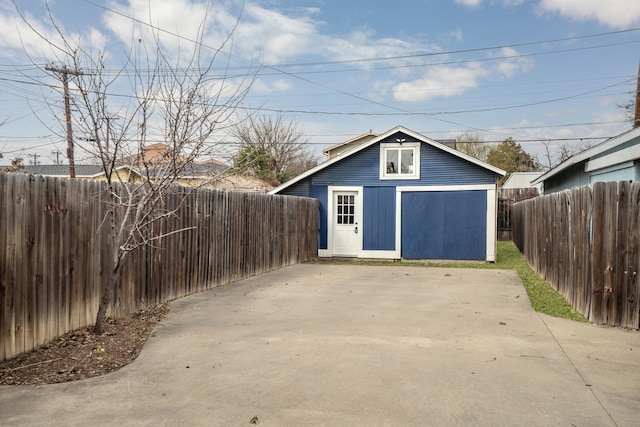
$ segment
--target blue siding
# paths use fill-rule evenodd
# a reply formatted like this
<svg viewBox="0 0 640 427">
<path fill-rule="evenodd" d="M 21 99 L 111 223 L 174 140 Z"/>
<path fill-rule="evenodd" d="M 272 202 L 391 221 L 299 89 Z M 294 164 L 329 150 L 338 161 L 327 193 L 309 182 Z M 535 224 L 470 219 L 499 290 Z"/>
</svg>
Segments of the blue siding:
<svg viewBox="0 0 640 427">
<path fill-rule="evenodd" d="M 331 225 L 331 218 L 327 217 L 328 197 L 328 186 L 346 186 L 363 187 L 363 250 L 391 251 L 396 249 L 396 187 L 407 186 L 425 186 L 495 184 L 499 176 L 493 172 L 426 143 L 420 145 L 420 180 L 380 180 L 380 143 L 390 142 L 395 143 L 397 138 L 404 138 L 406 143 L 416 142 L 401 131 L 384 140 L 349 156 L 282 190 L 280 194 L 311 197 L 319 200 L 319 249 L 328 249 L 328 229 Z M 409 259 L 486 259 L 486 216 L 487 204 L 485 191 L 463 191 L 459 192 L 427 192 L 403 193 L 402 208 L 402 256 Z"/>
<path fill-rule="evenodd" d="M 487 196 L 486 191 L 453 191 L 449 192 L 402 192 L 402 241 L 401 256 L 406 259 L 441 259 L 464 260 L 486 260 L 486 252 Z"/>
<path fill-rule="evenodd" d="M 493 172 L 423 142 L 420 151 L 420 180 L 379 180 L 380 144 L 375 144 L 336 163 L 318 172 L 311 177 L 312 185 L 370 186 L 404 186 L 427 185 L 495 184 L 498 176 Z M 393 142 L 400 137 L 404 137 L 406 143 L 415 142 L 404 134 L 400 133 L 382 142 Z"/>
<path fill-rule="evenodd" d="M 544 181 L 544 189 L 543 187 L 544 194 L 548 194 L 561 191 L 575 187 L 589 184 L 589 178 L 588 174 L 584 172 L 585 162 L 580 162 L 580 163 L 573 165 L 565 170 L 549 178 Z"/>
<path fill-rule="evenodd" d="M 421 172 L 421 180 L 427 185 L 462 185 L 485 184 L 495 184 L 497 180 L 497 175 L 491 171 L 427 144 L 422 144 L 421 149 L 421 162 L 420 166 Z M 405 182 L 404 185 L 413 185 Z"/>
<path fill-rule="evenodd" d="M 326 186 L 312 186 L 309 196 L 319 200 L 319 214 L 318 247 L 320 249 L 327 249 L 328 223 L 327 211 L 328 201 L 328 190 Z"/>
<path fill-rule="evenodd" d="M 310 185 L 311 182 L 309 178 L 300 181 L 288 187 L 278 194 L 287 195 L 305 197 L 310 197 L 311 190 Z"/>
<path fill-rule="evenodd" d="M 585 172 L 585 160 L 570 167 L 554 176 L 549 178 L 544 181 L 544 194 L 548 194 L 586 185 L 595 182 L 637 180 L 636 167 L 623 164 L 616 165 L 590 172 Z"/>
<path fill-rule="evenodd" d="M 626 164 L 621 164 L 591 172 L 590 171 L 589 178 L 590 183 L 598 182 L 617 181 L 633 181 L 635 178 L 635 169 L 632 162 L 626 162 Z"/>
<path fill-rule="evenodd" d="M 395 250 L 395 224 L 396 196 L 395 187 L 365 187 L 363 195 L 363 250 Z"/>
</svg>

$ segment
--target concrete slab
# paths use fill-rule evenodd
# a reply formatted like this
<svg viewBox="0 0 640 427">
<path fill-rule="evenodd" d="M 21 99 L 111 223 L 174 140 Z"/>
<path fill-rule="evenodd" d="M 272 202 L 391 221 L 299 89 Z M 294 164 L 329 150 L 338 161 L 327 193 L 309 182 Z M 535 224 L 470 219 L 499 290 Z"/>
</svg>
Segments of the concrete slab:
<svg viewBox="0 0 640 427">
<path fill-rule="evenodd" d="M 198 425 L 249 426 L 254 416 L 264 426 L 326 425 L 333 426 L 355 425 L 600 426 L 633 426 L 640 418 L 640 333 L 567 321 L 536 314 L 515 271 L 382 266 L 306 264 L 293 266 L 172 302 L 172 312 L 160 325 L 136 362 L 110 375 L 72 383 L 34 387 L 0 387 L 0 425 Z"/>
</svg>

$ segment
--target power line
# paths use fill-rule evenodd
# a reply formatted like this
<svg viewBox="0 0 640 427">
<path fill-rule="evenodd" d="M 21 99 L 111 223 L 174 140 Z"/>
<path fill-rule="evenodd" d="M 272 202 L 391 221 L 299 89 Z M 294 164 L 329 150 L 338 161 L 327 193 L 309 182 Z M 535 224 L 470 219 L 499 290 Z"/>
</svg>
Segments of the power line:
<svg viewBox="0 0 640 427">
<path fill-rule="evenodd" d="M 441 52 L 418 54 L 420 56 L 432 56 L 449 54 L 462 53 L 528 46 L 538 44 L 544 44 L 598 37 L 634 32 L 640 30 L 639 27 L 629 29 L 600 33 L 547 40 L 477 48 L 468 49 L 445 52 Z M 406 110 L 392 106 L 345 91 L 328 86 L 308 79 L 296 74 L 288 72 L 282 69 L 283 67 L 271 65 L 264 65 L 264 67 L 279 73 L 307 83 L 373 104 L 402 113 L 407 113 Z M 173 32 L 169 31 L 163 29 L 89 0 L 85 1 L 97 7 L 126 18 L 140 24 L 195 44 L 212 50 L 217 53 L 222 53 L 231 57 L 242 59 L 241 57 L 225 52 L 218 48 L 214 48 L 199 41 L 193 40 Z M 401 59 L 405 57 L 416 57 L 416 55 L 409 55 L 407 56 L 399 56 L 380 58 L 369 58 L 368 61 L 375 61 L 397 59 Z M 426 117 L 442 122 L 462 126 L 458 123 L 429 115 Z M 360 62 L 365 61 L 362 59 L 355 59 L 350 62 Z M 472 127 L 471 128 L 478 131 L 487 131 L 483 129 Z M 331 63 L 336 63 L 336 61 L 331 61 Z M 288 67 L 293 64 L 287 64 Z M 326 64 L 330 63 L 325 61 Z"/>
<path fill-rule="evenodd" d="M 522 53 L 497 56 L 450 61 L 436 62 L 426 62 L 415 64 L 392 65 L 378 67 L 356 68 L 348 68 L 300 71 L 290 73 L 297 75 L 342 73 L 349 72 L 374 72 L 384 70 L 394 70 L 412 68 L 430 67 L 502 60 L 581 51 L 633 44 L 640 44 L 639 40 L 621 42 L 604 44 L 592 46 L 570 48 L 538 52 Z M 307 63 L 272 65 L 264 65 L 265 68 L 278 67 L 277 71 L 270 73 L 262 71 L 261 75 L 266 76 L 280 75 L 284 73 L 279 68 L 343 64 L 376 61 L 386 61 L 398 58 L 406 59 L 423 57 L 427 55 L 440 55 L 445 53 L 436 53 L 432 54 L 424 54 L 406 55 L 399 57 L 377 58 L 366 58 L 358 60 L 330 61 Z M 137 69 L 129 71 L 125 69 L 104 69 L 103 74 L 107 76 L 121 75 L 132 76 L 143 74 L 162 74 L 164 70 L 150 69 Z M 217 78 L 240 78 L 250 71 L 257 71 L 260 67 L 249 65 L 247 66 L 211 67 L 210 70 L 239 71 L 243 70 L 246 72 L 237 76 L 221 75 Z M 198 73 L 204 70 L 200 68 L 178 69 L 182 72 L 189 72 Z M 489 50 L 494 48 L 479 48 L 478 51 Z M 447 54 L 454 54 L 458 51 L 451 51 Z"/>
<path fill-rule="evenodd" d="M 501 45 L 447 51 L 385 57 L 369 58 L 329 61 L 324 61 L 301 63 L 293 63 L 277 64 L 272 66 L 279 68 L 305 66 L 330 65 L 339 64 L 384 61 L 403 59 L 411 59 L 421 57 L 428 57 L 448 55 L 504 49 L 561 42 L 572 41 L 589 38 L 599 37 L 640 31 L 640 27 L 636 27 L 623 30 L 570 37 L 538 41 Z M 625 42 L 628 43 L 638 43 L 636 42 Z M 574 50 L 580 50 L 578 47 Z"/>
</svg>

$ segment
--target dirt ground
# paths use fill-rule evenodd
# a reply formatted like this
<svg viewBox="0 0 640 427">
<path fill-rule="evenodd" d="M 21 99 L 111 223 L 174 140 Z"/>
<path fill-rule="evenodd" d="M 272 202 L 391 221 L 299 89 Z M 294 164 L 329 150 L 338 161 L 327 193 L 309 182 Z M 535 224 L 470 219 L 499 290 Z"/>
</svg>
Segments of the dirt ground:
<svg viewBox="0 0 640 427">
<path fill-rule="evenodd" d="M 0 385 L 28 385 L 60 383 L 98 376 L 117 370 L 136 359 L 157 323 L 170 311 L 166 304 L 160 304 L 123 318 L 107 319 L 104 334 L 100 336 L 93 334 L 93 326 L 75 330 L 53 340 L 45 346 L 5 362 L 0 362 Z"/>
</svg>

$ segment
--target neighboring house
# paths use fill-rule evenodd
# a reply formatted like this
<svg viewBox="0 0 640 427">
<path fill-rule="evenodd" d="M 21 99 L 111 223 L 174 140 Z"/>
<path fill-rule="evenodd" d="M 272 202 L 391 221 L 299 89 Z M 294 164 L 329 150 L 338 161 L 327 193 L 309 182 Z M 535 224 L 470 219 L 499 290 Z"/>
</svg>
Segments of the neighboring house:
<svg viewBox="0 0 640 427">
<path fill-rule="evenodd" d="M 208 185 L 222 177 L 229 168 L 217 161 L 208 163 L 188 163 L 179 166 L 184 168 L 179 172 L 176 181 L 179 184 L 183 186 L 199 186 Z M 158 179 L 160 175 L 166 173 L 167 169 L 171 165 L 165 164 L 151 164 L 142 171 L 145 176 L 148 174 L 151 179 Z"/>
<path fill-rule="evenodd" d="M 370 130 L 369 132 L 354 138 L 342 143 L 336 145 L 323 150 L 323 154 L 326 155 L 328 160 L 333 158 L 354 148 L 361 144 L 366 142 L 378 136 Z"/>
<path fill-rule="evenodd" d="M 501 189 L 515 189 L 532 188 L 536 188 L 541 192 L 542 184 L 533 185 L 532 182 L 541 176 L 544 172 L 512 172 L 508 178 L 505 181 L 501 187 Z"/>
<path fill-rule="evenodd" d="M 182 186 L 203 186 L 207 188 L 231 191 L 244 192 L 266 193 L 274 187 L 256 178 L 227 174 L 228 168 L 216 161 L 187 165 L 176 181 Z M 51 176 L 69 178 L 69 165 L 29 165 L 17 171 L 34 175 Z M 76 179 L 89 179 L 105 181 L 105 177 L 101 165 L 75 165 L 76 173 Z M 139 171 L 128 166 L 118 166 L 113 177 L 114 181 L 120 180 L 115 174 L 119 174 L 120 178 L 123 182 L 131 182 L 138 183 L 143 181 L 142 176 Z M 149 170 L 153 175 L 153 169 Z"/>
<path fill-rule="evenodd" d="M 198 186 L 207 185 L 219 179 L 229 168 L 223 163 L 214 159 L 198 162 L 186 162 L 186 158 L 179 156 L 175 159 L 169 146 L 161 142 L 143 147 L 143 154 L 118 158 L 112 177 L 113 181 L 133 182 L 137 183 L 149 179 L 160 179 L 172 166 L 171 160 L 176 160 L 181 169 L 175 182 L 184 186 Z M 29 165 L 18 171 L 35 175 L 70 177 L 68 165 Z M 76 178 L 83 179 L 106 180 L 102 165 L 75 165 Z"/>
<path fill-rule="evenodd" d="M 177 183 L 184 186 L 197 186 L 205 184 L 213 180 L 224 172 L 228 168 L 215 164 L 186 164 L 184 170 L 178 176 Z M 17 171 L 34 175 L 53 176 L 70 178 L 69 165 L 28 165 Z M 143 172 L 135 168 L 125 165 L 121 165 L 116 167 L 112 177 L 113 181 L 132 182 L 140 182 L 146 179 L 147 171 Z M 76 179 L 91 179 L 104 181 L 106 178 L 101 165 L 75 165 Z M 164 168 L 158 167 L 150 167 L 148 171 L 152 179 L 156 178 L 155 173 L 163 173 Z"/>
<path fill-rule="evenodd" d="M 27 165 L 16 172 L 27 173 L 34 175 L 38 175 L 70 178 L 69 165 Z M 106 180 L 102 165 L 79 165 L 75 164 L 75 174 L 77 179 L 83 179 Z M 140 182 L 141 178 L 139 172 L 128 166 L 118 166 L 114 172 L 113 178 L 115 179 L 119 176 L 122 181 L 127 182 Z"/>
<path fill-rule="evenodd" d="M 636 128 L 616 136 L 571 157 L 533 181 L 534 185 L 543 184 L 543 193 L 548 194 L 596 182 L 615 181 L 640 181 L 640 128 Z"/>
<path fill-rule="evenodd" d="M 395 259 L 439 259 L 496 261 L 496 189 L 498 179 L 506 174 L 499 169 L 403 127 L 396 127 L 332 158 L 275 189 L 270 193 L 317 198 L 319 202 L 319 256 Z"/>
</svg>

